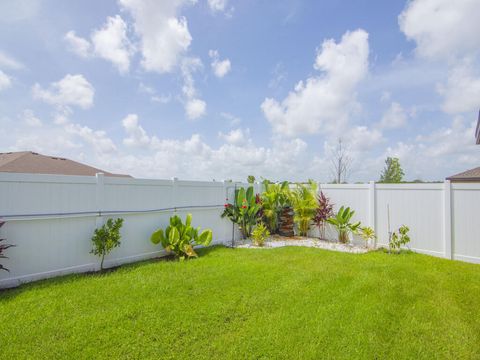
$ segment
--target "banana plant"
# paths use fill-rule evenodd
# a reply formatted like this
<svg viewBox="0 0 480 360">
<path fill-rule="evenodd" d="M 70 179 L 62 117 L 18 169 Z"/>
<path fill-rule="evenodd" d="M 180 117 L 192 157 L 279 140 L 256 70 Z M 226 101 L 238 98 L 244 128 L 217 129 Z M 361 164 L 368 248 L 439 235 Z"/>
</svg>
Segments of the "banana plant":
<svg viewBox="0 0 480 360">
<path fill-rule="evenodd" d="M 307 236 L 308 231 L 310 228 L 318 207 L 318 203 L 316 198 L 317 190 L 317 184 L 313 181 L 310 180 L 308 185 L 301 184 L 297 184 L 295 189 L 290 193 L 290 199 L 294 212 L 294 222 L 296 223 L 300 236 Z"/>
<path fill-rule="evenodd" d="M 327 219 L 327 222 L 335 227 L 338 233 L 338 238 L 339 242 L 344 243 L 349 243 L 349 233 L 356 233 L 361 224 L 360 222 L 352 223 L 350 221 L 355 213 L 356 212 L 347 207 L 346 209 L 343 205 L 339 210 L 336 215 Z"/>
<path fill-rule="evenodd" d="M 231 204 L 229 203 L 225 204 L 225 209 L 221 216 L 222 218 L 227 216 L 230 220 L 238 225 L 243 237 L 246 238 L 250 237 L 253 229 L 261 215 L 262 206 L 261 201 L 254 192 L 253 186 L 249 186 L 246 191 L 243 187 L 237 190 L 235 194 L 235 203 Z"/>
<path fill-rule="evenodd" d="M 184 224 L 179 216 L 176 215 L 170 218 L 169 226 L 164 230 L 160 228 L 155 231 L 151 236 L 151 242 L 155 244 L 161 244 L 162 246 L 167 252 L 172 253 L 181 260 L 192 257 L 198 257 L 198 254 L 194 250 L 193 246 L 198 245 L 208 246 L 212 240 L 212 230 L 208 229 L 200 232 L 200 227 L 195 228 L 191 226 L 192 219 L 192 215 L 188 213 Z"/>
</svg>

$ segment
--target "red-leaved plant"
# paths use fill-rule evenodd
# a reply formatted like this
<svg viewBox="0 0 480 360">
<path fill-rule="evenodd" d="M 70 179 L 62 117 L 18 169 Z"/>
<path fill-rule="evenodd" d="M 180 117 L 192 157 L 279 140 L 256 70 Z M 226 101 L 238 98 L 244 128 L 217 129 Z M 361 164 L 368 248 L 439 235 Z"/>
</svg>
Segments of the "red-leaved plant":
<svg viewBox="0 0 480 360">
<path fill-rule="evenodd" d="M 315 215 L 313 221 L 318 227 L 320 234 L 320 238 L 323 239 L 325 238 L 325 230 L 326 220 L 333 215 L 333 204 L 330 203 L 330 199 L 321 191 L 317 196 L 317 200 L 319 205 Z"/>
<path fill-rule="evenodd" d="M 8 258 L 4 255 L 4 251 L 9 248 L 12 247 L 16 246 L 15 245 L 7 244 L 0 244 L 0 259 L 4 259 Z M 5 268 L 1 263 L 0 266 L 0 270 L 10 271 L 6 268 Z M 0 229 L 5 223 L 5 222 L 0 220 Z M 0 242 L 5 241 L 5 239 L 0 239 Z"/>
</svg>

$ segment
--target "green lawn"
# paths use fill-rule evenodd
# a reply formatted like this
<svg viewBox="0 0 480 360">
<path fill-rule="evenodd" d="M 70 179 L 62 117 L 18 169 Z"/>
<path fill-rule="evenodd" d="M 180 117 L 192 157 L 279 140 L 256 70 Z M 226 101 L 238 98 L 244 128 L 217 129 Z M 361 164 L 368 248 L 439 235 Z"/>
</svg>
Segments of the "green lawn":
<svg viewBox="0 0 480 360">
<path fill-rule="evenodd" d="M 331 252 L 317 249 L 293 247 L 269 250 L 214 248 L 201 250 L 199 259 L 187 262 L 161 261 L 143 262 L 100 275 L 76 275 L 29 284 L 13 290 L 0 292 L 0 359 L 212 359 L 317 359 L 321 358 L 378 359 L 480 359 L 480 266 L 409 253 L 390 255 L 380 252 L 358 255 Z"/>
</svg>

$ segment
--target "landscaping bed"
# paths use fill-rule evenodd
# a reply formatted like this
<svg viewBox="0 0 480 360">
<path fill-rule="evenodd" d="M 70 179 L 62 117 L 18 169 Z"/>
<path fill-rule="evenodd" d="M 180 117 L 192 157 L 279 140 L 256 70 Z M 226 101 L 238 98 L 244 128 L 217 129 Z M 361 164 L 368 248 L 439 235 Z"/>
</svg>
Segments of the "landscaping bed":
<svg viewBox="0 0 480 360">
<path fill-rule="evenodd" d="M 362 254 L 372 250 L 363 246 L 358 246 L 350 243 L 346 244 L 316 238 L 295 236 L 289 237 L 275 235 L 268 238 L 263 246 L 257 246 L 249 240 L 241 241 L 237 242 L 235 246 L 239 248 L 269 249 L 288 246 L 298 246 L 319 248 L 321 249 L 351 253 Z"/>
<path fill-rule="evenodd" d="M 84 275 L 72 275 L 25 285 L 15 289 L 0 292 L 0 359 L 320 359 L 476 359 L 480 353 L 480 266 L 411 253 L 390 254 L 380 251 L 357 255 L 304 247 L 285 247 L 262 251 L 238 248 L 213 247 L 200 249 L 198 259 L 183 261 L 151 261 L 123 266 L 112 272 Z"/>
</svg>

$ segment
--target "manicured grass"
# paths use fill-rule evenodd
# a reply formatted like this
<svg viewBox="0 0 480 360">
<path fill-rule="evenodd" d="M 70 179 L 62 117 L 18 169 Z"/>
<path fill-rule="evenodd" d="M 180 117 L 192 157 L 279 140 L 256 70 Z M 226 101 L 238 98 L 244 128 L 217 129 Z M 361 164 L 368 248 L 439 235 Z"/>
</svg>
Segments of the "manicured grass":
<svg viewBox="0 0 480 360">
<path fill-rule="evenodd" d="M 216 248 L 200 250 L 201 258 L 189 262 L 155 261 L 127 266 L 106 274 L 69 276 L 27 285 L 14 290 L 0 292 L 0 359 L 7 359 L 245 359 L 315 359 L 324 358 L 377 359 L 480 359 L 480 266 L 409 253 L 394 256 L 379 252 L 362 255 L 345 254 L 309 248 L 285 248 L 270 250 Z"/>
</svg>

